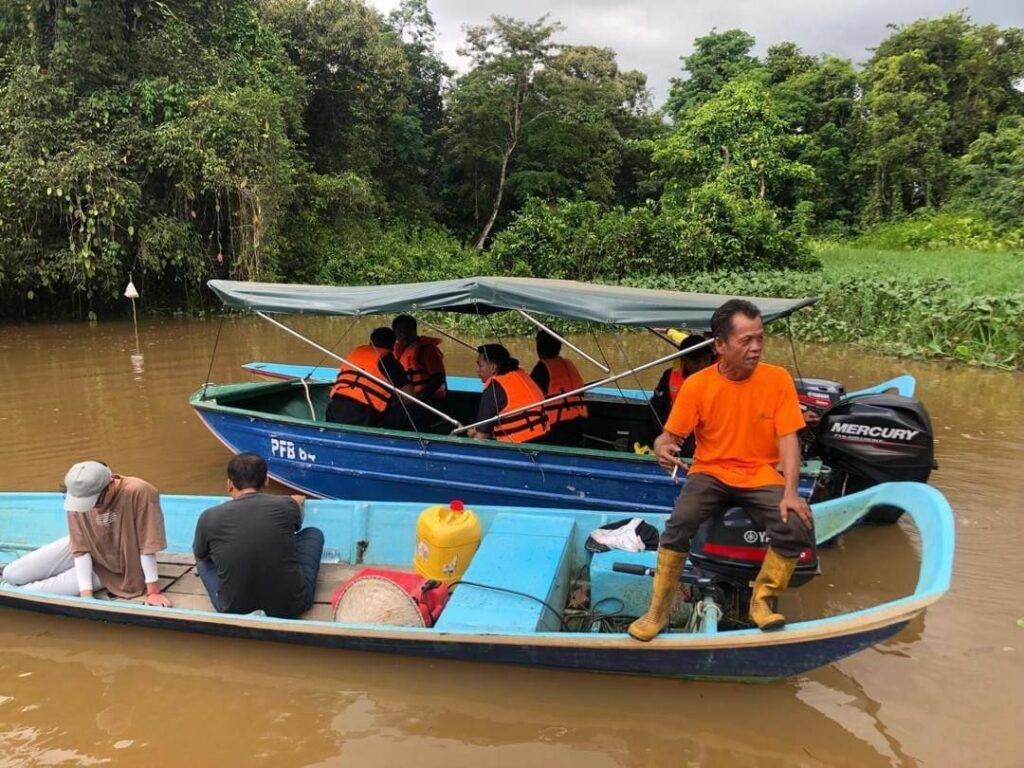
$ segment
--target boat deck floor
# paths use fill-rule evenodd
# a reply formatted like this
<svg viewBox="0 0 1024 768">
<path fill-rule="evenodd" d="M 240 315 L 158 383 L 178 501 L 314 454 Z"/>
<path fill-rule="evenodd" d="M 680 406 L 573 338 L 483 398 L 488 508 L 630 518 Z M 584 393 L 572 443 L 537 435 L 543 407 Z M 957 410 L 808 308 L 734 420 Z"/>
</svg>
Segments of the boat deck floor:
<svg viewBox="0 0 1024 768">
<path fill-rule="evenodd" d="M 206 590 L 195 568 L 194 558 L 190 555 L 159 554 L 158 559 L 158 572 L 161 591 L 167 595 L 174 607 L 202 611 L 214 612 Z M 299 618 L 308 620 L 333 621 L 333 613 L 330 599 L 338 587 L 368 565 L 356 565 L 323 563 L 319 571 L 313 607 Z M 111 599 L 105 590 L 100 590 L 95 597 Z M 141 603 L 145 598 L 139 597 L 131 601 Z"/>
</svg>

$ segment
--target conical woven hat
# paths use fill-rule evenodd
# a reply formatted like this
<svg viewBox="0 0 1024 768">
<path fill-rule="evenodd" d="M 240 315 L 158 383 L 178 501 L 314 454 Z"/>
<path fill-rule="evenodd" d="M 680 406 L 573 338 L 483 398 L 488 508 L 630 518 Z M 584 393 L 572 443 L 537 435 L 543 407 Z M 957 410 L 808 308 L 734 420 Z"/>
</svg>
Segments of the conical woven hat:
<svg viewBox="0 0 1024 768">
<path fill-rule="evenodd" d="M 347 588 L 335 608 L 334 621 L 342 623 L 379 624 L 392 626 L 425 627 L 422 616 L 413 598 L 397 584 L 385 578 L 377 576 L 366 576 L 353 581 Z"/>
</svg>

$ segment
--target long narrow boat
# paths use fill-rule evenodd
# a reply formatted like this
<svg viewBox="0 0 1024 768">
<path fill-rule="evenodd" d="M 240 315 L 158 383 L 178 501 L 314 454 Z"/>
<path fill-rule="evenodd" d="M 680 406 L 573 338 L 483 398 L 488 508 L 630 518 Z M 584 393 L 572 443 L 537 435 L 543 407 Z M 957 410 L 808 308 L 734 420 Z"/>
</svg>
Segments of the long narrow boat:
<svg viewBox="0 0 1024 768">
<path fill-rule="evenodd" d="M 649 439 L 649 407 L 644 397 L 624 396 L 610 384 L 635 379 L 635 371 L 669 364 L 683 352 L 674 353 L 592 384 L 585 395 L 589 411 L 584 448 L 505 443 L 467 438 L 461 432 L 475 421 L 480 395 L 471 388 L 451 389 L 439 433 L 409 432 L 327 423 L 325 416 L 330 385 L 307 379 L 205 386 L 193 394 L 189 403 L 212 433 L 233 452 L 255 451 L 267 458 L 271 475 L 282 484 L 318 497 L 431 502 L 446 488 L 472 503 L 664 513 L 669 510 L 685 477 L 668 478 L 652 456 L 634 453 L 633 446 Z M 405 311 L 445 311 L 486 315 L 502 311 L 541 314 L 572 320 L 635 328 L 672 327 L 708 329 L 713 312 L 729 297 L 535 279 L 482 277 L 419 284 L 349 287 L 283 285 L 215 280 L 209 284 L 228 306 L 252 310 L 285 331 L 297 335 L 269 314 L 315 314 L 359 317 Z M 766 321 L 776 320 L 813 303 L 814 299 L 755 298 Z M 810 497 L 822 463 L 809 461 L 802 469 L 801 492 Z"/>
<path fill-rule="evenodd" d="M 948 590 L 953 563 L 954 529 L 950 506 L 937 490 L 918 483 L 890 483 L 813 506 L 818 539 L 827 540 L 852 527 L 872 506 L 901 506 L 918 529 L 920 557 L 916 586 L 911 594 L 838 615 L 798 617 L 780 631 L 767 633 L 752 629 L 725 630 L 707 616 L 689 632 L 669 632 L 650 643 L 637 643 L 621 632 L 566 631 L 563 612 L 576 579 L 590 568 L 591 581 L 596 583 L 595 562 L 583 546 L 589 532 L 619 515 L 566 509 L 476 508 L 485 534 L 467 570 L 433 628 L 337 623 L 327 597 L 358 568 L 368 564 L 395 569 L 411 569 L 420 505 L 347 501 L 308 501 L 306 521 L 324 530 L 326 543 L 316 606 L 304 617 L 292 620 L 214 613 L 193 568 L 190 551 L 195 522 L 201 510 L 224 499 L 196 496 L 162 496 L 169 546 L 160 563 L 162 586 L 176 606 L 165 610 L 136 601 L 66 597 L 0 585 L 0 606 L 124 624 L 312 646 L 589 671 L 742 681 L 761 681 L 797 675 L 838 660 L 890 638 Z M 7 562 L 62 535 L 66 528 L 61 496 L 53 493 L 0 493 L 0 562 Z M 840 556 L 838 550 L 824 550 L 821 567 L 828 572 L 830 556 Z M 641 517 L 660 528 L 665 517 L 653 514 Z M 878 534 L 859 527 L 847 536 Z"/>
</svg>

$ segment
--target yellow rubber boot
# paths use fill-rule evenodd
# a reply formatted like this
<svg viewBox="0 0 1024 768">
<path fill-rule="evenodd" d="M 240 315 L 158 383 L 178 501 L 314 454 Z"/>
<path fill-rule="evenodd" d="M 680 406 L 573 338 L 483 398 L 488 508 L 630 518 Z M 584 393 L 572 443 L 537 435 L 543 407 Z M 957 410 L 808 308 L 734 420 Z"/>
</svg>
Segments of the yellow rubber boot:
<svg viewBox="0 0 1024 768">
<path fill-rule="evenodd" d="M 678 587 L 680 577 L 687 557 L 687 553 L 659 548 L 650 606 L 646 613 L 629 626 L 628 632 L 634 639 L 646 642 L 651 640 L 667 627 L 673 598 Z"/>
<path fill-rule="evenodd" d="M 786 622 L 785 616 L 775 611 L 775 601 L 786 589 L 795 569 L 798 558 L 785 558 L 769 548 L 760 571 L 755 580 L 749 610 L 750 617 L 761 630 L 771 630 L 781 628 Z"/>
</svg>

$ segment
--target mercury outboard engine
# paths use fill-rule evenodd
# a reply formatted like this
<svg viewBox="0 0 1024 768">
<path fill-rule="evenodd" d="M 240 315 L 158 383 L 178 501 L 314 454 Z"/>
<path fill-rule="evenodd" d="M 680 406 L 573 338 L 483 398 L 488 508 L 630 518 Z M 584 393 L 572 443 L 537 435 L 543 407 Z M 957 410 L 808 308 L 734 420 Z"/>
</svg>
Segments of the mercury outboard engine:
<svg viewBox="0 0 1024 768">
<path fill-rule="evenodd" d="M 927 411 L 918 400 L 893 394 L 862 396 L 841 400 L 822 413 L 817 428 L 813 430 L 816 453 L 831 470 L 825 490 L 826 498 L 849 494 L 887 481 L 911 481 L 926 482 L 935 466 L 933 429 Z M 865 519 L 869 522 L 893 522 L 903 513 L 898 507 L 875 507 Z"/>
<path fill-rule="evenodd" d="M 752 583 L 760 570 L 770 542 L 770 536 L 753 522 L 741 508 L 732 508 L 701 525 L 692 540 L 689 559 L 684 570 L 683 581 L 698 591 L 711 594 L 722 608 L 724 617 L 734 625 L 750 626 L 748 611 Z M 816 550 L 806 549 L 801 553 L 789 587 L 802 586 L 820 573 Z"/>
</svg>

